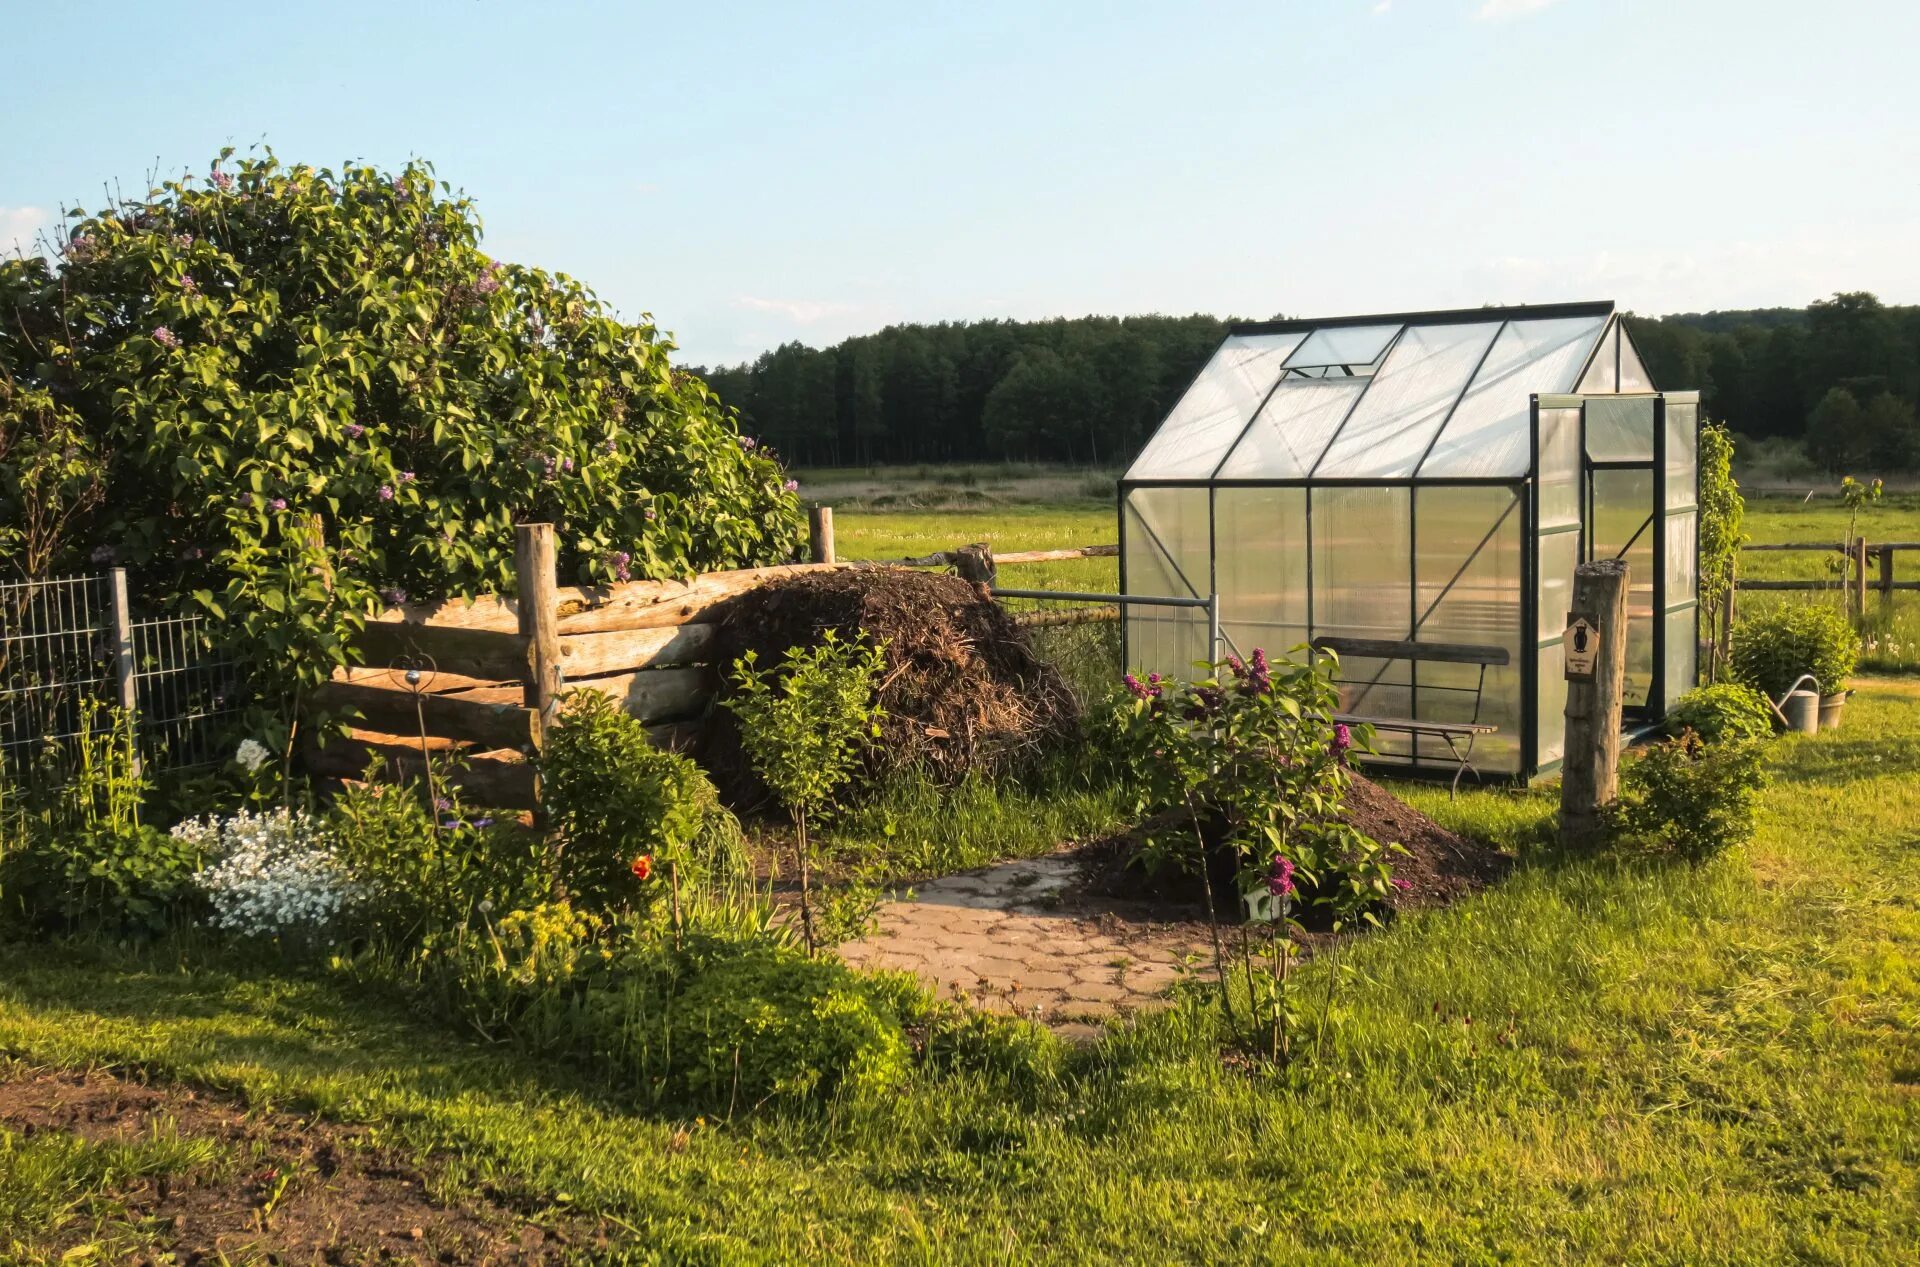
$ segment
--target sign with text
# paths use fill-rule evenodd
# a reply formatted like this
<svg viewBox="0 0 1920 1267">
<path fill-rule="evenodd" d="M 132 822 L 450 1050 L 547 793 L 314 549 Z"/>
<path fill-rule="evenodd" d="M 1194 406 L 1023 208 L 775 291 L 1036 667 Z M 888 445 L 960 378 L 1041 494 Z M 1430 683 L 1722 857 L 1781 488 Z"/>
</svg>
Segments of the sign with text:
<svg viewBox="0 0 1920 1267">
<path fill-rule="evenodd" d="M 1587 616 L 1569 613 L 1569 623 L 1563 635 L 1565 677 L 1570 680 L 1576 679 L 1585 680 L 1593 677 L 1600 644 L 1600 631 Z"/>
</svg>

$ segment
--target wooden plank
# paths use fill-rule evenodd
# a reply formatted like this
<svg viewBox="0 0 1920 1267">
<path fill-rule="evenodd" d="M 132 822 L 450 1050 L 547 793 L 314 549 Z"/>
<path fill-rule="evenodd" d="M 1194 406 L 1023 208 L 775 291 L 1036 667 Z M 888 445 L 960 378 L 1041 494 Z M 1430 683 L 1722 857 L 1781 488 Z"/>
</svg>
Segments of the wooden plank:
<svg viewBox="0 0 1920 1267">
<path fill-rule="evenodd" d="M 335 669 L 331 680 L 369 685 L 402 691 L 412 690 L 404 681 L 404 671 L 382 666 L 340 666 Z M 508 685 L 517 691 L 519 685 L 512 683 L 503 684 L 496 679 L 485 679 L 456 674 L 423 671 L 419 689 L 428 694 L 446 695 L 482 688 Z"/>
<path fill-rule="evenodd" d="M 1320 649 L 1331 650 L 1341 655 L 1385 659 L 1402 659 L 1425 662 L 1494 665 L 1507 665 L 1510 661 L 1510 654 L 1506 648 L 1491 645 L 1436 643 L 1402 640 L 1385 640 L 1326 636 L 1314 639 L 1312 645 Z"/>
<path fill-rule="evenodd" d="M 524 680 L 531 662 L 527 640 L 516 630 L 503 631 L 402 621 L 369 621 L 353 641 L 368 666 L 382 668 L 405 657 L 426 657 L 437 672 L 490 681 Z"/>
<path fill-rule="evenodd" d="M 472 697 L 472 692 L 446 695 L 428 694 L 417 697 L 429 734 L 476 741 L 490 748 L 531 749 L 538 735 L 534 711 L 514 702 L 494 702 Z M 323 684 L 316 692 L 316 702 L 324 709 L 357 710 L 367 728 L 394 733 L 414 732 L 420 725 L 412 692 L 361 682 L 334 681 Z"/>
<path fill-rule="evenodd" d="M 696 715 L 705 709 L 712 699 L 716 683 L 713 670 L 703 667 L 655 669 L 596 677 L 569 683 L 568 690 L 594 690 L 610 696 L 620 702 L 624 710 L 644 722 L 651 723 L 683 719 Z"/>
<path fill-rule="evenodd" d="M 710 662 L 717 634 L 716 626 L 704 623 L 690 623 L 673 626 L 566 635 L 561 638 L 561 666 L 568 682 L 596 675 Z"/>
<path fill-rule="evenodd" d="M 684 624 L 716 604 L 770 582 L 811 573 L 842 569 L 848 564 L 793 564 L 763 568 L 702 574 L 689 581 L 644 581 L 600 589 L 562 588 L 557 594 L 560 615 L 559 630 L 562 635 L 642 628 L 654 628 Z"/>
</svg>

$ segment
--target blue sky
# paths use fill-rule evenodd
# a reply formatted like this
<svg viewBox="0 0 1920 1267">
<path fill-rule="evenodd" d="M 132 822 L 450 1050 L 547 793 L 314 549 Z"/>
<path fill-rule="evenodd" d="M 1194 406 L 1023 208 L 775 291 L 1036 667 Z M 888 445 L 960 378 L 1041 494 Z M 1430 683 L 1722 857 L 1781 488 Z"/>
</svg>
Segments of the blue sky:
<svg viewBox="0 0 1920 1267">
<path fill-rule="evenodd" d="M 149 3 L 9 4 L 6 67 L 0 78 L 0 248 L 36 232 L 62 203 L 100 204 L 106 180 L 138 189 L 151 169 L 203 171 L 220 145 L 267 142 L 288 160 L 396 164 L 419 154 L 479 201 L 493 254 L 580 275 L 627 316 L 650 311 L 695 362 L 740 361 L 789 338 L 822 344 L 895 321 L 1188 311 L 1261 316 L 1609 297 L 1644 313 L 1806 302 L 1839 289 L 1872 289 L 1889 301 L 1920 302 L 1920 7 L 1903 0 L 1621 0 L 1269 0 L 1265 3 L 647 4 L 400 0 L 377 3 Z"/>
</svg>

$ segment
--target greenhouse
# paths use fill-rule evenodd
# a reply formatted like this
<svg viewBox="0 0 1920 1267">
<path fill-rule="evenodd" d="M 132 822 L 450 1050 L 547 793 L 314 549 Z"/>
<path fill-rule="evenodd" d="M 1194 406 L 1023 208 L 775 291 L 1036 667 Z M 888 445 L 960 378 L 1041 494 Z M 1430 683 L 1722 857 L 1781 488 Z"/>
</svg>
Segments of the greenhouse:
<svg viewBox="0 0 1920 1267">
<path fill-rule="evenodd" d="M 1236 324 L 1120 481 L 1121 592 L 1134 596 L 1217 599 L 1218 646 L 1210 651 L 1206 609 L 1127 605 L 1124 657 L 1132 669 L 1190 676 L 1196 661 L 1313 645 L 1338 652 L 1343 715 L 1375 723 L 1378 761 L 1436 776 L 1525 778 L 1556 768 L 1563 752 L 1565 690 L 1562 641 L 1577 562 L 1621 556 L 1630 563 L 1626 717 L 1635 727 L 1654 722 L 1696 679 L 1696 392 L 1658 392 L 1611 302 Z"/>
</svg>

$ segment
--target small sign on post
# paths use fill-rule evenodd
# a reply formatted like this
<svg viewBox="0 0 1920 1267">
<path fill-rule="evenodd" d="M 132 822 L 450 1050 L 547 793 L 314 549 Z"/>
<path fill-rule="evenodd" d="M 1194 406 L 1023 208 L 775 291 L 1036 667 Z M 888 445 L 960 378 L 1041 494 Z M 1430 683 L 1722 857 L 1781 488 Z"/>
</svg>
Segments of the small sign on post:
<svg viewBox="0 0 1920 1267">
<path fill-rule="evenodd" d="M 1566 680 L 1589 680 L 1593 677 L 1600 648 L 1600 635 L 1596 624 L 1587 616 L 1569 613 L 1568 626 L 1563 636 L 1565 674 Z"/>
</svg>

